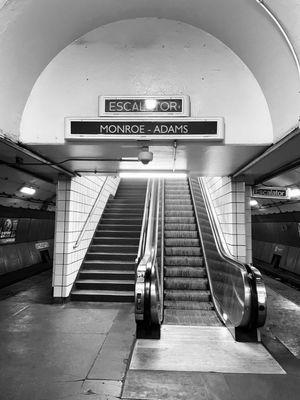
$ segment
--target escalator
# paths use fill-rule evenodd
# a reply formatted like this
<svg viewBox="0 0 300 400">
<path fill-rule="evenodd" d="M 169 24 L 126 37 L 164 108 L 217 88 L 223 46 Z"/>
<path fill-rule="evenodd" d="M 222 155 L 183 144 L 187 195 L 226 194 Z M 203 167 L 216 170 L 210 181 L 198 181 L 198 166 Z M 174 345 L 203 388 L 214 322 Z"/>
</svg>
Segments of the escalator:
<svg viewBox="0 0 300 400">
<path fill-rule="evenodd" d="M 217 219 L 203 180 L 198 178 L 180 180 L 150 181 L 138 254 L 135 290 L 135 312 L 137 327 L 137 338 L 159 338 L 161 325 L 208 326 L 226 326 L 237 341 L 260 341 L 258 327 L 263 326 L 266 316 L 266 292 L 260 274 L 254 267 L 240 262 L 229 256 L 223 243 Z"/>
</svg>

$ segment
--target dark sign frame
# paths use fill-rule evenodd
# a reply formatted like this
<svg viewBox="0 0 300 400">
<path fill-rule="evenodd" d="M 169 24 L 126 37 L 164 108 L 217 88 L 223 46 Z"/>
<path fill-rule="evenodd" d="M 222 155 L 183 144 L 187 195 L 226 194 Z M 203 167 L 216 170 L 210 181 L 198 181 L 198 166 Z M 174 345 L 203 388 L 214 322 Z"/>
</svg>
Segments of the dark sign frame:
<svg viewBox="0 0 300 400">
<path fill-rule="evenodd" d="M 150 140 L 157 139 L 166 139 L 211 140 L 224 140 L 224 125 L 223 118 L 187 118 L 172 120 L 161 119 L 157 120 L 149 119 L 121 119 L 83 118 L 66 118 L 65 138 L 69 140 L 96 140 L 103 139 L 107 140 L 124 139 L 128 139 L 141 140 L 146 139 Z"/>
</svg>

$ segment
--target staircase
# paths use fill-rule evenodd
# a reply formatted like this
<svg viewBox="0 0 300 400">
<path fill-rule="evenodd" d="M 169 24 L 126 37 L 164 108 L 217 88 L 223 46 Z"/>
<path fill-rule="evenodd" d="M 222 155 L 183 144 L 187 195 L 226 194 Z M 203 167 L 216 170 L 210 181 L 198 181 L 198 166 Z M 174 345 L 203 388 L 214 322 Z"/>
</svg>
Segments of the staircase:
<svg viewBox="0 0 300 400">
<path fill-rule="evenodd" d="M 135 269 L 135 259 L 137 255 L 142 222 L 147 184 L 147 180 L 131 180 L 123 179 L 120 183 L 114 198 L 108 202 L 97 228 L 71 293 L 71 300 L 82 301 L 115 302 L 134 302 Z"/>
<path fill-rule="evenodd" d="M 169 324 L 194 325 L 221 325 L 221 323 L 215 314 L 210 292 L 202 250 L 197 228 L 195 216 L 189 186 L 187 179 L 180 180 L 165 180 L 165 189 L 164 258 L 164 323 Z"/>
</svg>

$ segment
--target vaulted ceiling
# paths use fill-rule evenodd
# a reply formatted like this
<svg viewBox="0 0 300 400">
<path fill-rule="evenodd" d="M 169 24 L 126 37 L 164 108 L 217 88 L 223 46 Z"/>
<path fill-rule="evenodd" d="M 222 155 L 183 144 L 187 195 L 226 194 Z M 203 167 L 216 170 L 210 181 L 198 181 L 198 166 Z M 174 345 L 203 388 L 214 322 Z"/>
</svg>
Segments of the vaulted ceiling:
<svg viewBox="0 0 300 400">
<path fill-rule="evenodd" d="M 82 35 L 100 26 L 111 22 L 129 18 L 152 17 L 165 18 L 184 22 L 200 28 L 222 41 L 236 53 L 251 70 L 261 87 L 268 103 L 273 124 L 275 142 L 298 124 L 300 83 L 295 61 L 286 42 L 278 28 L 256 0 L 88 0 L 0 0 L 0 133 L 17 138 L 19 134 L 19 126 L 23 110 L 32 87 L 43 70 L 54 57 L 70 43 Z M 265 4 L 270 7 L 282 23 L 295 48 L 297 54 L 300 55 L 300 0 L 266 0 Z M 249 112 L 249 118 L 256 117 Z"/>
</svg>

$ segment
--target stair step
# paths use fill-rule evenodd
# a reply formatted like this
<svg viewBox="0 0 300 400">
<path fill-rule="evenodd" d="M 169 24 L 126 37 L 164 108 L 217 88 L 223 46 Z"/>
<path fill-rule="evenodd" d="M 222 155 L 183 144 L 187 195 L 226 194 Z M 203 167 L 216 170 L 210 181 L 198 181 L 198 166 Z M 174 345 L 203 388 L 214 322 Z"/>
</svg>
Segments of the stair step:
<svg viewBox="0 0 300 400">
<path fill-rule="evenodd" d="M 122 218 L 120 219 L 127 218 L 130 214 L 130 217 L 139 219 L 143 217 L 143 213 L 144 211 L 143 209 L 139 210 L 121 210 L 117 211 L 109 209 L 110 210 L 105 210 L 102 215 L 104 219 L 105 218 Z"/>
<path fill-rule="evenodd" d="M 139 230 L 129 230 L 131 231 L 123 230 L 116 230 L 112 229 L 112 230 L 107 229 L 101 230 L 97 230 L 94 237 L 98 239 L 99 238 L 110 237 L 115 238 L 113 237 L 129 238 L 138 239 L 139 241 L 140 229 L 142 228 L 139 228 Z"/>
<path fill-rule="evenodd" d="M 131 280 L 135 278 L 135 271 L 133 270 L 114 270 L 110 269 L 104 270 L 91 269 L 85 270 L 87 269 L 82 269 L 79 274 L 79 279 L 105 279 L 110 280 L 110 279 L 114 280 L 117 276 L 118 280 Z"/>
<path fill-rule="evenodd" d="M 71 300 L 80 301 L 84 301 L 107 302 L 134 302 L 134 291 L 123 291 L 101 290 L 78 290 L 76 289 L 71 291 Z"/>
<path fill-rule="evenodd" d="M 86 256 L 87 261 L 88 260 L 97 260 L 116 261 L 120 261 L 118 260 L 127 261 L 134 261 L 137 255 L 137 253 L 136 252 L 132 253 L 121 253 L 101 252 L 91 252 L 89 251 Z"/>
<path fill-rule="evenodd" d="M 186 256 L 200 256 L 202 255 L 202 251 L 201 247 L 186 247 L 188 246 L 182 247 L 183 246 L 179 247 L 165 247 L 165 256 L 181 256 L 179 257 Z"/>
<path fill-rule="evenodd" d="M 111 231 L 111 230 L 118 231 L 132 231 L 140 233 L 141 229 L 141 224 L 131 224 L 133 225 L 125 224 L 117 224 L 105 223 L 107 224 L 103 224 L 99 225 L 96 232 L 108 230 Z"/>
<path fill-rule="evenodd" d="M 168 309 L 187 310 L 214 310 L 214 307 L 212 302 L 202 302 L 188 301 L 184 301 L 166 300 L 164 303 L 164 308 Z"/>
<path fill-rule="evenodd" d="M 81 290 L 81 289 L 85 290 L 110 290 L 127 291 L 134 290 L 135 282 L 134 280 L 111 280 L 91 279 L 78 279 L 76 282 L 76 289 Z"/>
<path fill-rule="evenodd" d="M 206 269 L 203 267 L 196 267 L 176 266 L 167 266 L 169 267 L 164 267 L 164 276 L 167 277 L 188 277 L 203 278 L 207 276 Z"/>
<path fill-rule="evenodd" d="M 106 237 L 104 236 L 100 238 L 95 236 L 92 242 L 93 245 L 120 245 L 118 246 L 133 245 L 138 246 L 139 244 L 139 237 L 123 237 L 119 236 L 115 235 L 117 236 Z"/>
<path fill-rule="evenodd" d="M 99 244 L 94 244 L 90 246 L 89 251 L 90 252 L 106 253 L 129 254 L 137 254 L 138 250 L 138 244 L 132 245 L 127 244 L 125 245 L 118 245 L 112 244 L 108 245 L 104 244 L 98 245 Z"/>
<path fill-rule="evenodd" d="M 193 266 L 202 267 L 204 264 L 203 257 L 197 257 L 199 256 L 194 257 L 188 256 L 165 256 L 164 258 L 164 262 L 165 266 L 169 266 L 173 265 L 174 266 Z"/>
<path fill-rule="evenodd" d="M 165 289 L 184 290 L 208 290 L 208 281 L 206 278 L 176 277 L 165 277 L 164 280 L 164 287 Z"/>
<path fill-rule="evenodd" d="M 125 224 L 133 225 L 137 225 L 141 224 L 142 220 L 142 216 L 138 217 L 134 216 L 130 217 L 127 215 L 122 217 L 123 216 L 117 217 L 119 216 L 112 217 L 108 216 L 104 216 L 101 218 L 101 222 L 99 226 L 110 224 L 110 225 L 115 224 L 120 225 L 118 224 L 127 225 Z"/>
<path fill-rule="evenodd" d="M 165 300 L 169 300 L 182 301 L 180 300 L 189 301 L 210 302 L 211 298 L 210 291 L 206 290 L 201 290 L 203 291 L 197 290 L 164 290 L 165 296 Z"/>
<path fill-rule="evenodd" d="M 83 268 L 82 271 L 89 270 L 93 270 L 98 269 L 102 271 L 113 270 L 117 271 L 121 271 L 128 270 L 135 271 L 135 263 L 134 261 L 112 260 L 98 260 L 100 259 L 92 260 L 93 259 L 89 260 L 86 259 L 83 264 Z"/>
</svg>

